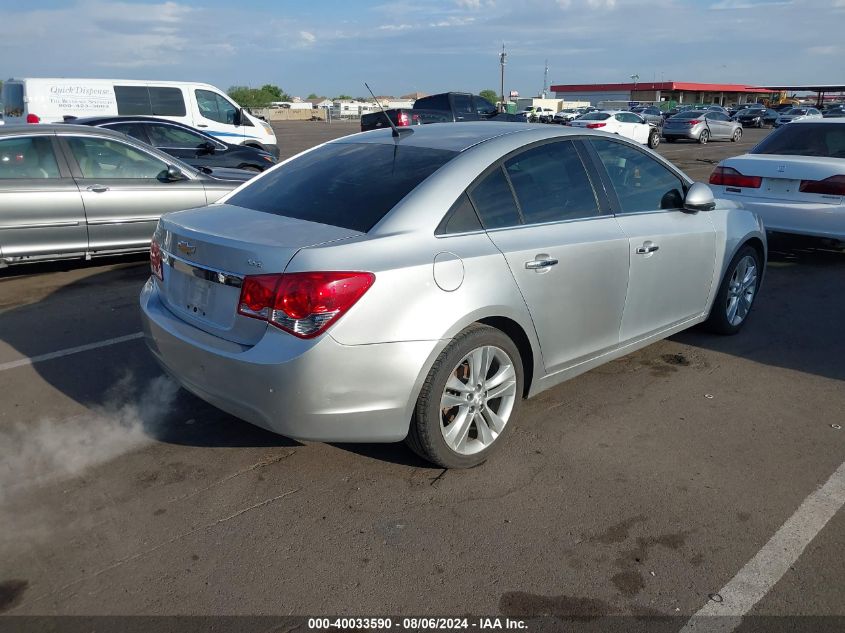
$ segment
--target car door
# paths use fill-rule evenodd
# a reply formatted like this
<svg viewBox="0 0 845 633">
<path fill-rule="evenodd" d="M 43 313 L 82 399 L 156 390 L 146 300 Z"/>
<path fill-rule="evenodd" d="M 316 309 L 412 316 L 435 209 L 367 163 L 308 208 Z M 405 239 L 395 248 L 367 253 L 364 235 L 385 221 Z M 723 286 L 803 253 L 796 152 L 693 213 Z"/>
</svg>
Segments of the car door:
<svg viewBox="0 0 845 633">
<path fill-rule="evenodd" d="M 168 163 L 161 157 L 116 138 L 90 135 L 66 134 L 58 137 L 63 144 L 85 208 L 90 250 L 94 252 L 137 250 L 145 248 L 149 243 L 159 217 L 161 213 L 206 205 L 206 194 L 201 181 L 188 174 L 181 180 L 172 181 L 167 178 Z"/>
<path fill-rule="evenodd" d="M 712 138 L 729 138 L 731 131 L 730 121 L 728 117 L 716 111 L 712 111 L 705 114 L 709 126 Z"/>
<path fill-rule="evenodd" d="M 604 212 L 607 207 L 604 198 L 598 198 L 574 141 L 557 140 L 538 144 L 506 159 L 469 190 L 470 197 L 490 238 L 503 254 L 531 314 L 541 348 L 546 370 L 552 373 L 592 357 L 617 345 L 628 276 L 628 240 L 613 216 Z"/>
<path fill-rule="evenodd" d="M 78 189 L 62 156 L 57 154 L 54 135 L 40 134 L 0 137 L 0 254 L 3 258 L 67 256 L 84 254 L 88 248 L 88 237 L 82 200 Z"/>
<path fill-rule="evenodd" d="M 191 165 L 199 167 L 228 166 L 223 164 L 226 158 L 222 155 L 227 150 L 226 146 L 210 138 L 179 126 L 162 123 L 150 123 L 144 124 L 152 146 L 158 149 L 178 158 Z M 209 142 L 215 148 L 211 152 L 208 147 Z"/>
<path fill-rule="evenodd" d="M 709 212 L 688 213 L 682 209 L 687 183 L 667 165 L 639 149 L 618 141 L 594 138 L 590 144 L 603 171 L 617 221 L 628 239 L 629 255 L 628 289 L 620 332 L 621 343 L 639 339 L 701 315 L 705 310 L 713 278 L 716 252 L 716 232 Z"/>
<path fill-rule="evenodd" d="M 648 138 L 650 133 L 651 127 L 645 118 L 633 113 L 628 113 L 627 116 L 631 123 L 632 127 L 632 139 L 639 143 L 644 144 L 648 142 Z"/>
<path fill-rule="evenodd" d="M 453 103 L 455 121 L 477 121 L 479 116 L 473 105 L 472 98 L 469 94 L 456 93 L 451 95 Z"/>
<path fill-rule="evenodd" d="M 194 96 L 197 106 L 198 118 L 195 123 L 194 127 L 201 129 L 215 137 L 220 137 L 237 144 L 241 142 L 247 137 L 255 138 L 255 133 L 251 132 L 252 124 L 246 117 L 241 117 L 238 107 L 217 93 L 209 90 L 195 89 Z"/>
</svg>

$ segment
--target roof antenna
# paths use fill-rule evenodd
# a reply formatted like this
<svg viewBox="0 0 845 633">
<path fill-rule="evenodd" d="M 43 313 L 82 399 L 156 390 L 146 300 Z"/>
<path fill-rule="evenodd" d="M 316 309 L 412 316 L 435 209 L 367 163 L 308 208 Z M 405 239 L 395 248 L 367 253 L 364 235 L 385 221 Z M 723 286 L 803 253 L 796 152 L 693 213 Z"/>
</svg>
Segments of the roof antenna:
<svg viewBox="0 0 845 633">
<path fill-rule="evenodd" d="M 413 130 L 409 128 L 399 130 L 389 117 L 379 101 L 375 96 L 373 92 L 370 88 L 366 82 L 363 82 L 365 86 L 370 93 L 376 103 L 379 107 L 382 113 L 392 129 L 392 135 L 395 139 L 401 137 L 402 133 L 408 134 L 412 134 Z"/>
</svg>

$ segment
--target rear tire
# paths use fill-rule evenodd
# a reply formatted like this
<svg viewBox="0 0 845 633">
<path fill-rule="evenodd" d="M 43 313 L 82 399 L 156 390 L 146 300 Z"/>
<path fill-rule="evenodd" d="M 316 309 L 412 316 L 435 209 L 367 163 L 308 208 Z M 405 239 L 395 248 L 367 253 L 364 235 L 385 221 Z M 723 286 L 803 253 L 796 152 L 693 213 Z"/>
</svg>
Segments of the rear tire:
<svg viewBox="0 0 845 633">
<path fill-rule="evenodd" d="M 262 171 L 259 167 L 252 165 L 245 165 L 247 164 L 239 166 L 240 167 L 238 168 L 243 170 L 257 173 L 261 173 Z"/>
<path fill-rule="evenodd" d="M 698 143 L 703 145 L 708 143 L 709 139 L 710 139 L 710 135 L 709 131 L 705 129 L 700 134 L 698 139 Z"/>
<path fill-rule="evenodd" d="M 511 339 L 498 329 L 483 325 L 473 325 L 458 334 L 441 353 L 430 370 L 418 398 L 406 443 L 417 455 L 444 468 L 469 468 L 483 463 L 502 442 L 502 438 L 513 425 L 521 403 L 523 390 L 523 368 L 519 351 Z"/>
<path fill-rule="evenodd" d="M 712 332 L 725 335 L 733 335 L 739 332 L 747 320 L 757 295 L 763 263 L 757 250 L 749 245 L 745 245 L 738 251 L 729 264 L 704 327 Z"/>
</svg>

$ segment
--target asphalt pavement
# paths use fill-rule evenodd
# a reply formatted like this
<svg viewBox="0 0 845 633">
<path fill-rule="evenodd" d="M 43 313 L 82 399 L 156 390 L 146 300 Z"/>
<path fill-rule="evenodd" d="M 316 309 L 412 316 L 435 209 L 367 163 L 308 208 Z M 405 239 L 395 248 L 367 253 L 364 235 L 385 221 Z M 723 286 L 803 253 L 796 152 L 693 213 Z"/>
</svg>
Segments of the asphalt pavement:
<svg viewBox="0 0 845 633">
<path fill-rule="evenodd" d="M 149 273 L 145 257 L 36 265 L 0 270 L 0 614 L 11 615 L 424 615 L 577 616 L 579 626 L 596 616 L 668 616 L 673 631 L 721 595 L 753 560 L 762 595 L 747 607 L 752 616 L 845 616 L 844 528 L 839 473 L 845 457 L 845 335 L 845 255 L 810 240 L 774 239 L 765 282 L 746 328 L 736 337 L 719 337 L 693 329 L 587 373 L 528 401 L 506 443 L 486 465 L 462 472 L 433 468 L 399 445 L 340 445 L 293 442 L 238 421 L 175 387 L 158 369 L 141 341 L 137 296 Z M 768 131 L 750 130 L 741 143 L 661 144 L 659 151 L 695 177 L 705 180 L 716 160 L 748 149 Z M 352 124 L 288 123 L 277 125 L 285 155 L 357 129 Z M 776 546 L 784 529 L 792 548 Z"/>
</svg>

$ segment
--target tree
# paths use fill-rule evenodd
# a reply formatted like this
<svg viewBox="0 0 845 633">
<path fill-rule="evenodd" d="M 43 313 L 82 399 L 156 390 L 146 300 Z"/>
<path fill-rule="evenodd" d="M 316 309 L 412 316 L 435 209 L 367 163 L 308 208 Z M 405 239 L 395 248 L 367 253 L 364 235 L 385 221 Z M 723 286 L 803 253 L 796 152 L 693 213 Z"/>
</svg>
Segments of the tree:
<svg viewBox="0 0 845 633">
<path fill-rule="evenodd" d="M 312 92 L 312 93 L 309 94 L 307 98 L 309 100 L 315 99 L 319 99 L 320 97 L 316 94 Z"/>
<path fill-rule="evenodd" d="M 491 89 L 486 89 L 480 91 L 479 95 L 484 98 L 491 102 L 492 104 L 496 104 L 500 97 L 495 90 Z"/>
<path fill-rule="evenodd" d="M 233 86 L 228 89 L 227 94 L 240 105 L 247 108 L 260 107 L 267 107 L 273 102 L 290 100 L 290 96 L 277 86 L 269 84 L 266 84 L 260 88 L 251 88 L 247 86 Z"/>
<path fill-rule="evenodd" d="M 341 95 L 337 96 L 332 100 L 352 100 L 352 97 L 348 95 L 343 94 Z"/>
</svg>

